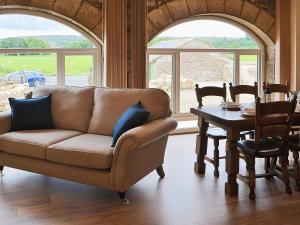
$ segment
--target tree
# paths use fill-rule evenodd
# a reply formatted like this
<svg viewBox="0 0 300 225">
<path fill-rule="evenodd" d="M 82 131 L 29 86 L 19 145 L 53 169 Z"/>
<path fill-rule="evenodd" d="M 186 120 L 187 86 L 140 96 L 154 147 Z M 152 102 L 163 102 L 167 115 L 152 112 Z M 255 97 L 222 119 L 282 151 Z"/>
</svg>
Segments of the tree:
<svg viewBox="0 0 300 225">
<path fill-rule="evenodd" d="M 26 48 L 27 46 L 25 40 L 21 38 L 8 38 L 0 40 L 0 48 L 6 48 L 4 49 L 11 48 Z"/>
<path fill-rule="evenodd" d="M 75 41 L 68 44 L 67 44 L 66 48 L 92 48 L 94 47 L 92 43 L 90 41 L 83 39 L 84 40 Z"/>
<path fill-rule="evenodd" d="M 27 48 L 39 48 L 43 49 L 45 48 L 49 48 L 49 43 L 46 42 L 40 39 L 34 38 L 31 37 L 31 38 L 26 39 Z"/>
<path fill-rule="evenodd" d="M 9 48 L 17 48 L 24 49 L 41 48 L 48 48 L 50 44 L 40 39 L 32 37 L 26 38 L 14 37 L 10 37 L 12 38 L 7 38 L 0 40 L 0 48 L 8 49 Z"/>
</svg>

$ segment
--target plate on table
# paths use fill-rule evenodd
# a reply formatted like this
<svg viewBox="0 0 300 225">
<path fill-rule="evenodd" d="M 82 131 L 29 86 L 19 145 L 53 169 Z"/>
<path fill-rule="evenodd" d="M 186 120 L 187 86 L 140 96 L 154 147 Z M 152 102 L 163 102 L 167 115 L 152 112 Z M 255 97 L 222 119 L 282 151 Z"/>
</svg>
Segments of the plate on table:
<svg viewBox="0 0 300 225">
<path fill-rule="evenodd" d="M 221 106 L 223 109 L 234 110 L 238 110 L 242 108 L 242 105 L 236 102 L 222 102 Z"/>
<path fill-rule="evenodd" d="M 256 112 L 255 108 L 246 108 L 244 109 L 243 109 L 241 114 L 243 115 L 241 116 L 251 117 L 255 117 L 256 116 Z"/>
</svg>

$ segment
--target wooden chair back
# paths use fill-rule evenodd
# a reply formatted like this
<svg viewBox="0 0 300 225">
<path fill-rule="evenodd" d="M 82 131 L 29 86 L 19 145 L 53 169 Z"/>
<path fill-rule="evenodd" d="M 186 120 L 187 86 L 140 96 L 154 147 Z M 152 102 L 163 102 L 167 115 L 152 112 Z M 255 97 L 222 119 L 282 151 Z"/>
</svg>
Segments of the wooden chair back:
<svg viewBox="0 0 300 225">
<path fill-rule="evenodd" d="M 229 84 L 229 88 L 232 101 L 236 102 L 236 96 L 242 94 L 246 94 L 253 95 L 255 98 L 255 100 L 258 96 L 258 86 L 256 81 L 254 84 L 254 86 L 248 85 L 241 85 L 233 86 L 233 84 L 231 83 Z"/>
<path fill-rule="evenodd" d="M 260 141 L 264 138 L 276 138 L 281 141 L 281 146 L 283 146 L 287 143 L 288 137 L 292 123 L 292 120 L 295 114 L 295 110 L 297 102 L 297 98 L 295 95 L 292 101 L 278 101 L 274 102 L 262 103 L 260 98 L 257 98 L 256 104 L 255 139 L 255 150 L 258 151 L 260 150 Z"/>
<path fill-rule="evenodd" d="M 223 83 L 223 87 L 208 86 L 200 88 L 198 84 L 196 84 L 196 88 L 195 88 L 197 99 L 200 108 L 201 107 L 203 106 L 203 101 L 202 101 L 204 97 L 213 96 L 222 97 L 224 102 L 225 101 L 226 101 L 227 92 L 226 91 L 226 83 Z"/>
<path fill-rule="evenodd" d="M 290 91 L 289 84 L 287 81 L 285 84 L 272 84 L 264 82 L 263 85 L 263 89 L 264 93 L 265 91 L 268 87 L 272 94 L 273 93 L 281 93 L 286 94 L 288 100 L 290 96 L 289 95 Z"/>
</svg>

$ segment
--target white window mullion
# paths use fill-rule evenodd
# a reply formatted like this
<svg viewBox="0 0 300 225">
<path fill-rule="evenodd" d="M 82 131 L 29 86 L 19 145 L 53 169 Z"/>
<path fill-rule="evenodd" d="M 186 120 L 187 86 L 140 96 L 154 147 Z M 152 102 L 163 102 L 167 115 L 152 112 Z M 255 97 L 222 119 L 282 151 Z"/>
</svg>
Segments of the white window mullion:
<svg viewBox="0 0 300 225">
<path fill-rule="evenodd" d="M 101 74 L 100 69 L 101 68 L 99 62 L 99 58 L 94 53 L 93 58 L 93 85 L 98 86 L 102 86 L 102 80 L 100 76 L 99 75 Z"/>
<path fill-rule="evenodd" d="M 65 85 L 65 55 L 61 52 L 57 52 L 57 84 L 60 85 Z"/>
<path fill-rule="evenodd" d="M 173 90 L 174 92 L 173 96 L 174 102 L 173 101 L 174 107 L 174 109 L 176 114 L 180 114 L 180 53 L 181 52 L 177 51 L 173 54 L 174 71 L 173 75 L 174 79 L 174 86 Z"/>
<path fill-rule="evenodd" d="M 257 57 L 258 61 L 257 63 L 258 65 L 258 71 L 257 69 L 258 75 L 257 73 L 258 79 L 257 77 L 258 81 L 258 88 L 259 86 L 258 92 L 259 96 L 262 96 L 263 92 L 262 87 L 263 87 L 263 83 L 266 79 L 265 70 L 265 53 L 263 52 L 257 55 L 259 56 Z"/>
<path fill-rule="evenodd" d="M 236 52 L 234 54 L 234 65 L 233 84 L 235 85 L 239 85 L 240 83 L 240 53 Z"/>
</svg>

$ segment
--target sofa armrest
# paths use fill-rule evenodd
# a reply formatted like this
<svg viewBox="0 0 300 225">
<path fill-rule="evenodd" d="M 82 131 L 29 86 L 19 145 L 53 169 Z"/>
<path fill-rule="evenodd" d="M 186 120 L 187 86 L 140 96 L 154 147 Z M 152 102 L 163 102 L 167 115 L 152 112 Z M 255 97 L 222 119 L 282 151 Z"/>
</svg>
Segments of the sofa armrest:
<svg viewBox="0 0 300 225">
<path fill-rule="evenodd" d="M 171 118 L 168 118 L 164 119 L 159 119 L 135 128 L 128 131 L 123 134 L 118 141 L 115 150 L 120 149 L 124 149 L 124 147 L 130 150 L 137 149 L 147 145 L 163 137 L 168 135 L 171 131 L 175 130 L 177 126 L 177 121 Z"/>
<path fill-rule="evenodd" d="M 10 111 L 6 111 L 4 112 L 0 112 L 0 134 L 2 134 L 6 133 L 10 131 L 11 123 L 11 113 Z"/>
<path fill-rule="evenodd" d="M 112 172 L 112 181 L 114 190 L 121 192 L 128 190 L 128 188 L 137 182 L 151 172 L 163 164 L 166 147 L 169 133 L 177 127 L 177 121 L 170 118 L 164 119 L 154 121 L 126 132 L 120 137 L 114 150 L 114 156 L 111 170 Z"/>
</svg>

